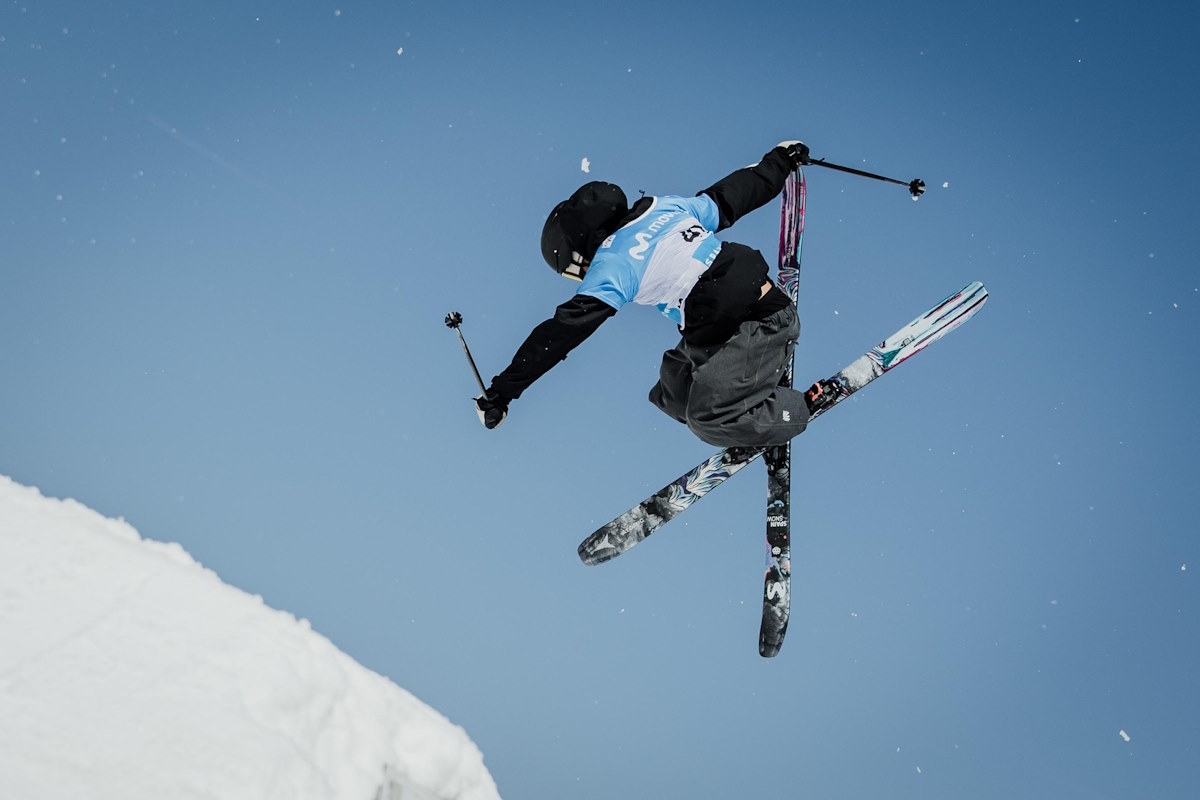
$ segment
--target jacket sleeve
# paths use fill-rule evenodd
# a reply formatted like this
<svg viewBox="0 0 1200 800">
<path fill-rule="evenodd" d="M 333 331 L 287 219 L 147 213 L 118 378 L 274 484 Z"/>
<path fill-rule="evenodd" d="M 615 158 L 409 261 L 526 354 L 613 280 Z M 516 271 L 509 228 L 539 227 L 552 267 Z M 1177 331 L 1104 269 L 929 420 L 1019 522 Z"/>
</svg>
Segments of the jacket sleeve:
<svg viewBox="0 0 1200 800">
<path fill-rule="evenodd" d="M 528 387 L 566 357 L 568 353 L 595 332 L 604 321 L 616 314 L 615 309 L 599 299 L 584 295 L 577 295 L 558 307 L 553 317 L 538 325 L 518 349 L 510 365 L 492 380 L 490 389 L 507 399 L 516 399 Z"/>
<path fill-rule="evenodd" d="M 777 146 L 765 155 L 759 163 L 736 171 L 701 192 L 714 199 L 719 211 L 719 230 L 723 230 L 733 225 L 737 220 L 769 202 L 780 194 L 788 176 L 794 168 L 783 147 Z"/>
</svg>

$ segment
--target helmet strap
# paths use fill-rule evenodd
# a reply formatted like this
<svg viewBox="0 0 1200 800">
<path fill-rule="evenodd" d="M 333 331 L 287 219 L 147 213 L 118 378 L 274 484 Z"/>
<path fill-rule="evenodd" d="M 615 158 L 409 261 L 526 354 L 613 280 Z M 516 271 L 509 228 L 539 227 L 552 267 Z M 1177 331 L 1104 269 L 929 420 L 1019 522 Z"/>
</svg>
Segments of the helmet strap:
<svg viewBox="0 0 1200 800">
<path fill-rule="evenodd" d="M 562 276 L 581 283 L 590 263 L 577 251 L 572 251 L 571 256 L 571 263 L 567 265 L 561 273 Z"/>
</svg>

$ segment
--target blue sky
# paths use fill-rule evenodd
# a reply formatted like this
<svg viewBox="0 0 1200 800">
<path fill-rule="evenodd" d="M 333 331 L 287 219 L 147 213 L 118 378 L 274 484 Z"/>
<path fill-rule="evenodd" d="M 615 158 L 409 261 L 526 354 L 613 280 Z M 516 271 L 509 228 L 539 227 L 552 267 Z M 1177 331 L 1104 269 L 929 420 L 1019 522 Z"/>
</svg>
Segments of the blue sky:
<svg viewBox="0 0 1200 800">
<path fill-rule="evenodd" d="M 1188 3 L 693 3 L 685 9 L 613 2 L 603 12 L 560 3 L 8 3 L 0 8 L 0 474 L 128 520 L 147 537 L 176 541 L 226 580 L 304 618 L 354 657 L 437 707 L 472 734 L 505 797 L 544 798 L 795 796 L 949 798 L 1191 796 L 1195 782 L 1200 560 L 1192 495 L 1198 472 L 1194 342 L 1200 329 L 1196 207 L 1200 11 Z M 675 331 L 650 309 L 627 309 L 517 401 L 501 430 L 483 431 L 470 408 L 474 382 L 443 316 L 455 309 L 485 377 L 500 371 L 524 336 L 573 290 L 542 264 L 536 242 L 548 209 L 588 178 L 615 181 L 632 194 L 694 193 L 785 139 L 804 138 L 816 157 L 929 184 L 918 204 L 902 188 L 809 168 L 797 381 L 829 375 L 946 294 L 977 278 L 990 287 L 989 306 L 965 326 L 819 422 L 796 443 L 792 627 L 778 659 L 757 656 L 765 479 L 752 467 L 626 557 L 594 569 L 578 564 L 578 539 L 711 452 L 644 399 Z M 774 256 L 779 210 L 771 204 L 725 234 Z"/>
</svg>

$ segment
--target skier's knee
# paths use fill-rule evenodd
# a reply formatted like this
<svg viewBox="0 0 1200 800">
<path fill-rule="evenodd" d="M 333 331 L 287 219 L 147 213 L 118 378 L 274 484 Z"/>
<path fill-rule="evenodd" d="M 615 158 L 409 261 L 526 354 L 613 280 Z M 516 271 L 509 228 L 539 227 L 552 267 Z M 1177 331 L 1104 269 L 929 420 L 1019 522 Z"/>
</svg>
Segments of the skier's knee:
<svg viewBox="0 0 1200 800">
<path fill-rule="evenodd" d="M 689 416 L 686 421 L 689 430 L 701 440 L 707 444 L 718 447 L 726 447 L 752 443 L 741 442 L 730 436 L 730 432 L 726 426 L 716 421 Z"/>
<path fill-rule="evenodd" d="M 682 423 L 686 423 L 686 409 L 679 403 L 673 401 L 661 382 L 650 389 L 648 397 L 650 403 L 676 421 Z"/>
</svg>

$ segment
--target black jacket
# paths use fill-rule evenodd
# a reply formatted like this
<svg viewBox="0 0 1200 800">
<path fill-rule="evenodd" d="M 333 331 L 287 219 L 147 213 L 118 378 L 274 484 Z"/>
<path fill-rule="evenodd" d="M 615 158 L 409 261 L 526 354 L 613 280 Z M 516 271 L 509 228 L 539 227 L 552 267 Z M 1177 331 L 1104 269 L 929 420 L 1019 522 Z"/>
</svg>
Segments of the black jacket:
<svg viewBox="0 0 1200 800">
<path fill-rule="evenodd" d="M 714 346 L 729 339 L 743 320 L 762 318 L 786 306 L 788 297 L 776 287 L 760 300 L 759 294 L 769 272 L 766 262 L 756 250 L 725 241 L 717 258 L 689 293 L 685 306 L 687 326 L 681 333 L 691 343 Z M 617 313 L 615 309 L 595 297 L 576 295 L 558 307 L 553 317 L 537 326 L 518 349 L 510 365 L 492 380 L 491 389 L 506 399 L 514 399 L 599 328 L 603 322 Z M 736 171 L 700 192 L 714 199 L 719 211 L 719 232 L 731 226 L 740 218 L 778 197 L 794 165 L 782 147 L 775 147 L 756 164 Z M 653 199 L 641 198 L 617 228 L 642 214 Z"/>
</svg>

